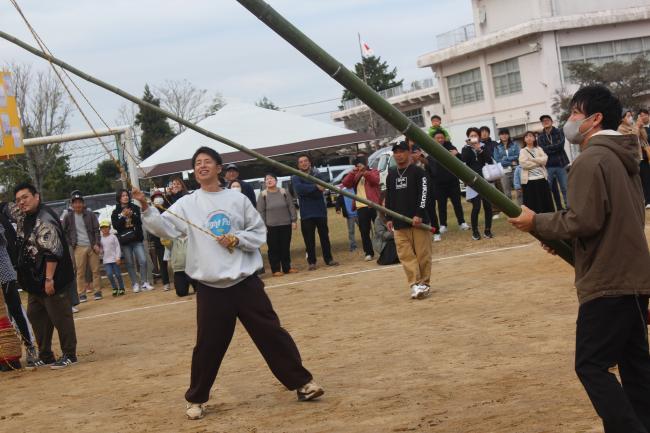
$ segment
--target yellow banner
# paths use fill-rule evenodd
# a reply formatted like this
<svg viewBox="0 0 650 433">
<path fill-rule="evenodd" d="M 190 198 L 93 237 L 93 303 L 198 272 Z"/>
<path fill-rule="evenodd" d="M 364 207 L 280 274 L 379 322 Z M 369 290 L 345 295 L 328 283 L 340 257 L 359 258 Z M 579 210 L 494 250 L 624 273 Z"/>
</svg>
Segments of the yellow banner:
<svg viewBox="0 0 650 433">
<path fill-rule="evenodd" d="M 26 153 L 23 144 L 22 129 L 20 123 L 16 100 L 15 89 L 12 76 L 10 72 L 0 70 L 0 159 L 7 159 L 14 155 Z"/>
</svg>

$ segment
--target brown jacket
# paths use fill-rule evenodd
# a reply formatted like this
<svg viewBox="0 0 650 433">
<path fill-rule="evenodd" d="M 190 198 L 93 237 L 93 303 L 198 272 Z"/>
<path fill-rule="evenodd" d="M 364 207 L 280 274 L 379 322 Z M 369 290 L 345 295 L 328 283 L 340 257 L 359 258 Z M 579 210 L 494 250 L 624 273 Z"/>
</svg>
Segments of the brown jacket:
<svg viewBox="0 0 650 433">
<path fill-rule="evenodd" d="M 86 208 L 83 210 L 83 218 L 87 233 L 91 246 L 101 246 L 101 237 L 99 227 L 98 217 L 93 212 Z M 69 246 L 73 248 L 77 246 L 77 237 L 76 226 L 74 216 L 74 212 L 72 209 L 68 209 L 63 218 L 62 223 L 64 232 Z"/>
<path fill-rule="evenodd" d="M 640 180 L 636 137 L 600 134 L 590 138 L 586 147 L 574 162 L 570 171 L 567 190 L 569 210 L 536 215 L 534 219 L 534 230 L 544 238 L 573 240 L 575 261 L 575 283 L 580 304 L 602 296 L 617 296 L 635 294 L 650 294 L 650 255 L 644 231 L 645 221 L 644 199 Z"/>
</svg>

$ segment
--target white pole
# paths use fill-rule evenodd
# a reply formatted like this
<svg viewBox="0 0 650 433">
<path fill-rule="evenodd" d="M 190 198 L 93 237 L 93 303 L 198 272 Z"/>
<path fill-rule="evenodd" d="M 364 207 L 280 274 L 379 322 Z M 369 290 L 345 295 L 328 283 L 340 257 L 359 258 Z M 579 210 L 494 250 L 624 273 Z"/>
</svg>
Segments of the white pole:
<svg viewBox="0 0 650 433">
<path fill-rule="evenodd" d="M 140 187 L 138 175 L 138 169 L 137 162 L 134 158 L 135 150 L 135 143 L 133 130 L 130 127 L 125 130 L 125 146 L 126 152 L 125 159 L 127 162 L 129 177 L 132 186 L 139 188 Z"/>
<path fill-rule="evenodd" d="M 24 139 L 23 143 L 25 147 L 29 146 L 38 145 L 58 143 L 94 138 L 100 136 L 108 136 L 126 132 L 131 128 L 127 126 L 122 126 L 109 129 L 96 130 L 96 132 L 90 131 L 71 133 L 52 136 L 40 137 Z"/>
</svg>

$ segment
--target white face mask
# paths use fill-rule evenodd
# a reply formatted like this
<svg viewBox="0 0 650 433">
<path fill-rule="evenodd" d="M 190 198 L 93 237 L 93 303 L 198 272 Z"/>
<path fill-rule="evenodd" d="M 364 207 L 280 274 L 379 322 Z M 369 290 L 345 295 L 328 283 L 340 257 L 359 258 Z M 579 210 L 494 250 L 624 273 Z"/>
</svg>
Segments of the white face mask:
<svg viewBox="0 0 650 433">
<path fill-rule="evenodd" d="M 586 131 L 582 133 L 579 130 L 583 123 L 595 115 L 595 113 L 590 116 L 580 120 L 568 120 L 563 127 L 563 131 L 566 139 L 573 144 L 583 144 L 585 134 L 586 134 L 593 129 L 593 126 Z"/>
<path fill-rule="evenodd" d="M 627 123 L 631 126 L 635 125 L 634 124 L 634 120 L 631 116 L 627 118 Z"/>
<path fill-rule="evenodd" d="M 236 191 L 241 192 L 241 187 L 231 187 L 231 189 Z"/>
<path fill-rule="evenodd" d="M 158 206 L 161 205 L 163 205 L 164 201 L 164 199 L 163 198 L 158 196 L 153 199 L 153 203 Z"/>
<path fill-rule="evenodd" d="M 475 144 L 479 142 L 479 138 L 474 136 L 469 138 L 470 143 L 471 143 Z"/>
</svg>

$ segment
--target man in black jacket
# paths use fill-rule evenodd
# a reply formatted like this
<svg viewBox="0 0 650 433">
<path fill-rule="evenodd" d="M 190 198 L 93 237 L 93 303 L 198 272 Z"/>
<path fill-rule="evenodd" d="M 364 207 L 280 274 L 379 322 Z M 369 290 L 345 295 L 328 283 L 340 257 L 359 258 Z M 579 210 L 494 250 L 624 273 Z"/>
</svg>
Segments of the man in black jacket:
<svg viewBox="0 0 650 433">
<path fill-rule="evenodd" d="M 568 206 L 567 195 L 567 187 L 568 179 L 567 168 L 569 164 L 569 160 L 565 150 L 565 137 L 563 131 L 553 126 L 553 121 L 550 115 L 544 114 L 539 119 L 544 129 L 537 138 L 538 144 L 548 156 L 546 167 L 548 174 L 548 181 L 551 188 L 557 209 L 563 209 Z M 563 207 L 559 192 L 560 191 L 561 191 L 565 206 Z M 559 191 L 557 187 L 556 182 L 559 186 Z"/>
<path fill-rule="evenodd" d="M 225 169 L 225 179 L 227 183 L 228 187 L 230 187 L 230 185 L 233 181 L 237 181 L 241 186 L 241 190 L 242 194 L 246 195 L 249 199 L 253 205 L 253 207 L 257 207 L 257 202 L 254 190 L 252 186 L 246 182 L 240 179 L 240 174 L 238 166 L 235 164 L 228 164 Z"/>
<path fill-rule="evenodd" d="M 0 281 L 2 284 L 2 292 L 10 318 L 16 323 L 21 339 L 25 346 L 27 355 L 27 368 L 32 367 L 38 360 L 38 355 L 32 341 L 32 337 L 26 316 L 22 307 L 20 296 L 18 290 L 17 277 L 15 271 L 17 259 L 16 232 L 9 218 L 6 213 L 8 208 L 6 203 L 0 203 Z M 0 371 L 4 367 L 0 364 Z"/>
<path fill-rule="evenodd" d="M 40 202 L 40 196 L 32 184 L 22 183 L 15 187 L 16 206 L 9 205 L 10 214 L 16 225 L 18 252 L 18 280 L 22 288 L 29 293 L 27 314 L 32 324 L 39 349 L 40 365 L 51 364 L 52 369 L 64 368 L 77 362 L 76 351 L 76 334 L 69 294 L 70 286 L 74 280 L 74 270 L 67 243 L 57 216 L 51 209 Z M 56 361 L 51 348 L 54 327 L 58 332 L 62 354 Z"/>
<path fill-rule="evenodd" d="M 426 231 L 414 226 L 429 222 L 427 211 L 429 188 L 429 180 L 424 170 L 411 163 L 411 156 L 408 144 L 404 141 L 394 145 L 392 149 L 394 158 L 397 166 L 389 170 L 386 182 L 386 195 L 385 206 L 389 209 L 413 219 L 413 226 L 407 224 L 399 220 L 394 220 L 387 214 L 387 228 L 394 232 L 395 241 L 399 258 L 405 272 L 411 292 L 411 299 L 421 299 L 427 296 L 430 291 L 431 262 L 432 246 L 430 234 Z"/>
<path fill-rule="evenodd" d="M 464 214 L 461 202 L 461 195 L 459 179 L 436 161 L 433 157 L 427 155 L 427 163 L 429 172 L 433 182 L 433 190 L 438 208 L 440 232 L 444 234 L 447 230 L 447 200 L 451 200 L 460 230 L 470 230 L 469 225 L 465 222 Z M 444 147 L 454 156 L 461 160 L 460 154 L 455 146 L 446 139 L 444 132 L 439 131 L 434 134 L 434 140 Z"/>
</svg>

